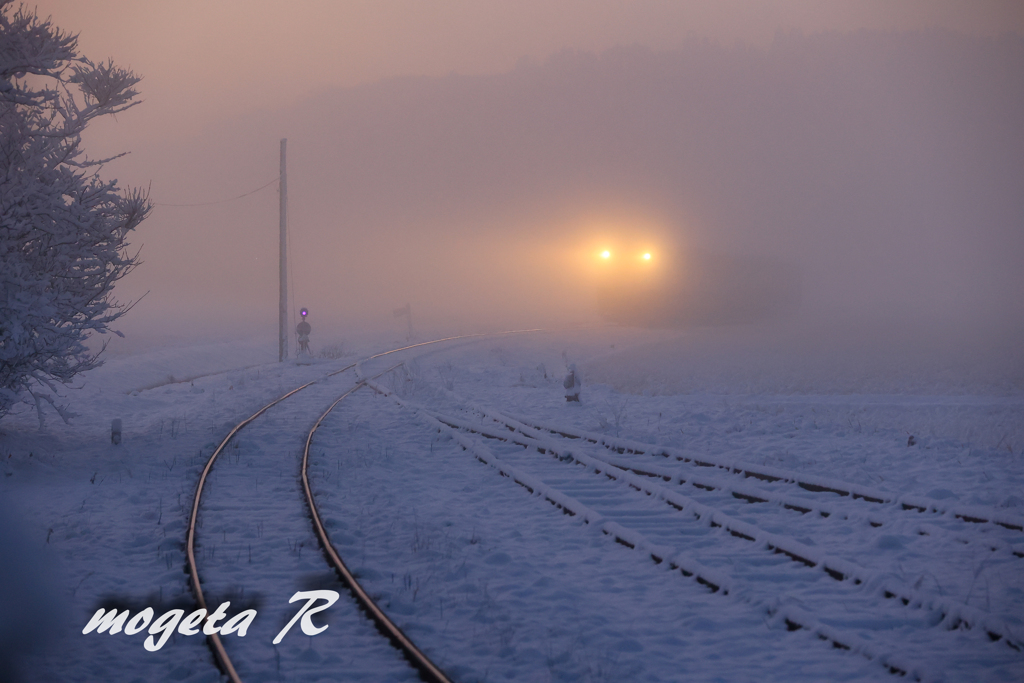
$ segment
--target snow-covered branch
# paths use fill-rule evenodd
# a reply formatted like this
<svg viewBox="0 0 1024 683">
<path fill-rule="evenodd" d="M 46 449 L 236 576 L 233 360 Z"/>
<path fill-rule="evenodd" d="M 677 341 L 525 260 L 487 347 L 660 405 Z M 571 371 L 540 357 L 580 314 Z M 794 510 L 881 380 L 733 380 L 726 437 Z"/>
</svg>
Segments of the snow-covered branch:
<svg viewBox="0 0 1024 683">
<path fill-rule="evenodd" d="M 100 365 L 99 353 L 90 352 L 84 343 L 90 334 L 111 332 L 109 327 L 133 305 L 118 303 L 112 296 L 113 285 L 139 263 L 138 254 L 128 252 L 126 238 L 152 211 L 147 192 L 134 187 L 121 191 L 115 182 L 100 179 L 98 169 L 107 159 L 88 159 L 81 147 L 81 134 L 92 119 L 121 112 L 136 104 L 138 76 L 109 62 L 96 64 L 77 54 L 77 36 L 61 30 L 21 6 L 12 12 L 12 0 L 0 0 L 0 313 L 0 418 L 20 401 L 35 405 L 43 425 L 43 407 L 48 405 L 66 420 L 72 415 L 58 400 L 60 385 L 70 383 L 77 374 Z"/>
</svg>

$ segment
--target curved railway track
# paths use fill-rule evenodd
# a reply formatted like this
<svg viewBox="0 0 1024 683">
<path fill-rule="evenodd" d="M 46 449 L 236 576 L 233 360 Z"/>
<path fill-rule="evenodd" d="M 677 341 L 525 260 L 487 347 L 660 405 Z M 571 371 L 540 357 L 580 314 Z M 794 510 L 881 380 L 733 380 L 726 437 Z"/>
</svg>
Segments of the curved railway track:
<svg viewBox="0 0 1024 683">
<path fill-rule="evenodd" d="M 349 589 L 364 612 L 419 673 L 423 680 L 448 683 L 448 679 L 384 613 L 361 587 L 333 547 L 321 521 L 309 484 L 307 472 L 309 449 L 315 432 L 324 419 L 340 402 L 364 385 L 366 381 L 361 380 L 330 404 L 307 434 L 301 464 L 300 476 L 309 514 L 326 559 Z M 199 476 L 187 526 L 186 545 L 186 568 L 190 578 L 190 585 L 199 608 L 210 611 L 200 578 L 196 555 L 196 543 L 200 506 L 204 490 L 216 461 L 240 431 L 272 408 L 315 384 L 355 368 L 368 361 L 399 352 L 450 341 L 541 331 L 533 329 L 454 336 L 410 345 L 374 354 L 293 389 L 267 404 L 232 428 L 212 452 Z M 241 683 L 241 678 L 219 635 L 215 633 L 206 636 L 218 667 L 234 683 Z"/>
<path fill-rule="evenodd" d="M 1024 556 L 1024 548 L 1013 538 L 1024 529 L 1020 519 L 1001 511 L 943 505 L 909 496 L 894 497 L 885 492 L 847 482 L 736 462 L 729 463 L 697 457 L 674 450 L 504 415 L 474 405 L 467 416 L 448 415 L 393 395 L 389 390 L 371 381 L 369 386 L 419 414 L 440 431 L 446 431 L 464 449 L 535 495 L 540 495 L 564 513 L 582 518 L 622 545 L 646 553 L 656 564 L 665 564 L 713 591 L 751 601 L 752 577 L 732 569 L 733 557 L 761 568 L 758 556 L 781 556 L 772 570 L 789 580 L 815 581 L 813 569 L 833 579 L 839 598 L 823 610 L 794 605 L 772 606 L 765 600 L 753 600 L 792 630 L 806 629 L 838 649 L 855 651 L 884 665 L 891 673 L 923 679 L 942 678 L 925 664 L 879 643 L 871 642 L 821 616 L 836 614 L 836 607 L 861 612 L 868 618 L 883 611 L 894 624 L 913 618 L 948 631 L 966 628 L 1021 653 L 1024 643 L 1004 619 L 942 593 L 920 589 L 886 573 L 803 543 L 790 534 L 767 531 L 734 509 L 724 511 L 727 499 L 747 508 L 770 507 L 815 523 L 843 520 L 861 524 L 869 531 L 881 531 L 904 515 L 926 514 L 934 521 L 963 524 L 963 531 L 915 521 L 914 532 L 950 547 L 958 545 L 980 546 L 1014 563 Z M 678 542 L 688 526 L 686 520 L 726 532 L 734 541 L 723 554 L 697 542 L 698 551 L 680 551 Z M 1002 539 L 976 533 L 978 528 L 1001 530 Z M 681 485 L 690 485 L 693 495 L 680 493 Z M 660 464 L 668 460 L 678 464 L 675 470 Z M 913 616 L 900 615 L 901 608 Z"/>
<path fill-rule="evenodd" d="M 413 666 L 417 669 L 424 680 L 439 683 L 450 683 L 448 678 L 406 635 L 384 612 L 361 586 L 335 549 L 322 522 L 310 485 L 308 472 L 309 454 L 314 434 L 321 424 L 340 402 L 364 385 L 366 381 L 360 381 L 357 385 L 335 400 L 318 419 L 308 434 L 303 451 L 301 475 L 304 492 L 318 540 L 332 567 L 336 570 L 343 582 L 350 590 L 361 607 L 385 636 L 402 652 Z M 394 369 L 396 365 L 379 374 L 384 374 Z"/>
</svg>

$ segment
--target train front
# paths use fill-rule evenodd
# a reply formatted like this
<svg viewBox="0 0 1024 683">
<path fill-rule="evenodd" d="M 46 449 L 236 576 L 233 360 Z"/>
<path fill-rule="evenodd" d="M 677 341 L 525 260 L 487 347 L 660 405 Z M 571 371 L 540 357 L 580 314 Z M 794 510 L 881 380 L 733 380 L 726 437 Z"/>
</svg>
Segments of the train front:
<svg viewBox="0 0 1024 683">
<path fill-rule="evenodd" d="M 591 255 L 597 272 L 597 297 L 599 313 L 607 320 L 627 325 L 651 327 L 678 327 L 756 322 L 782 317 L 796 310 L 800 297 L 800 279 L 797 270 L 779 261 L 763 257 L 743 256 L 680 248 L 673 245 L 625 240 L 602 245 Z"/>
</svg>

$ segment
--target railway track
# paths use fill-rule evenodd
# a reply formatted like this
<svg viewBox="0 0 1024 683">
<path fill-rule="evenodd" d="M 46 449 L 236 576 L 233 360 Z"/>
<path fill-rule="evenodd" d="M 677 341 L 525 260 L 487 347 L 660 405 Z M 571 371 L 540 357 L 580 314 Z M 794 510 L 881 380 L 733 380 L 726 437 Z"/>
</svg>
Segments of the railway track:
<svg viewBox="0 0 1024 683">
<path fill-rule="evenodd" d="M 1024 531 L 1024 519 L 1001 511 L 961 506 L 953 506 L 911 495 L 895 496 L 887 492 L 857 484 L 812 475 L 736 461 L 731 462 L 689 454 L 679 449 L 661 447 L 570 428 L 558 427 L 525 418 L 519 418 L 520 423 L 539 431 L 544 431 L 571 439 L 581 439 L 621 453 L 648 454 L 708 468 L 713 468 L 733 474 L 766 482 L 783 482 L 813 493 L 832 493 L 858 501 L 883 505 L 896 505 L 903 510 L 951 516 L 966 522 L 977 524 L 991 523 L 1015 531 Z"/>
<path fill-rule="evenodd" d="M 855 651 L 884 665 L 890 672 L 928 681 L 942 677 L 913 654 L 925 642 L 963 632 L 976 634 L 979 648 L 1007 646 L 1018 653 L 1023 649 L 1020 637 L 1004 618 L 918 584 L 913 585 L 869 563 L 850 560 L 841 540 L 824 549 L 795 539 L 795 535 L 812 533 L 820 540 L 822 523 L 833 526 L 825 532 L 839 540 L 847 529 L 860 526 L 860 534 L 911 531 L 954 552 L 957 547 L 984 548 L 1019 572 L 1021 520 L 1000 511 L 950 506 L 887 493 L 847 482 L 736 462 L 710 460 L 668 449 L 509 416 L 476 406 L 459 414 L 446 413 L 393 396 L 399 404 L 418 412 L 424 421 L 449 434 L 465 450 L 568 515 L 578 516 L 627 548 L 637 550 L 717 593 L 734 596 L 784 623 L 789 630 L 807 630 L 838 649 Z M 816 599 L 812 606 L 788 603 L 763 589 L 773 581 L 794 584 Z M 884 624 L 876 630 L 889 634 L 883 644 L 863 635 L 857 624 L 873 620 Z M 370 381 L 376 392 L 392 394 L 387 388 Z M 902 517 L 928 515 L 929 523 Z"/>
<path fill-rule="evenodd" d="M 611 453 L 601 458 L 609 464 L 646 477 L 708 491 L 723 491 L 744 502 L 773 504 L 812 517 L 860 522 L 877 529 L 890 526 L 899 513 L 926 513 L 926 518 L 935 521 L 964 522 L 967 526 L 986 525 L 1002 534 L 1003 538 L 987 537 L 970 531 L 941 528 L 930 522 L 911 521 L 915 534 L 967 545 L 978 545 L 992 551 L 1024 559 L 1024 536 L 1003 531 L 1024 532 L 1024 520 L 1002 511 L 944 505 L 912 496 L 894 497 L 886 492 L 869 489 L 856 484 L 773 468 L 764 468 L 748 463 L 728 463 L 687 454 L 677 449 L 665 448 L 569 428 L 546 425 L 521 417 L 514 418 L 481 408 L 482 414 L 508 429 L 518 431 L 528 438 L 541 438 L 544 433 L 601 446 Z M 757 482 L 780 483 L 776 490 L 745 484 L 749 477 Z M 689 466 L 683 468 L 660 465 L 656 459 L 671 461 Z M 648 455 L 655 459 L 654 464 L 632 457 Z M 704 474 L 708 468 L 718 471 L 713 474 Z"/>
<path fill-rule="evenodd" d="M 307 467 L 314 434 L 327 415 L 342 401 L 365 384 L 365 380 L 354 379 L 351 386 L 332 402 L 324 401 L 320 394 L 337 394 L 337 389 L 327 384 L 327 380 L 357 368 L 363 363 L 395 353 L 446 342 L 496 336 L 492 333 L 450 337 L 411 345 L 375 354 L 299 386 L 273 400 L 233 427 L 212 452 L 199 476 L 188 521 L 185 547 L 187 572 L 198 607 L 210 611 L 209 593 L 247 605 L 260 604 L 265 596 L 247 596 L 233 592 L 253 565 L 253 544 L 248 542 L 244 551 L 240 540 L 228 545 L 227 533 L 257 541 L 256 563 L 265 571 L 281 554 L 259 548 L 259 540 L 266 532 L 266 524 L 284 524 L 287 516 L 312 532 L 328 563 L 351 593 L 362 612 L 401 654 L 408 664 L 391 662 L 393 680 L 403 680 L 402 666 L 408 669 L 412 678 L 446 683 L 448 678 L 387 616 L 361 587 L 332 545 L 320 517 L 309 483 Z M 215 505 L 205 502 L 203 495 L 221 484 L 215 477 L 214 466 L 218 459 L 235 457 L 235 466 L 239 465 L 243 457 L 237 441 L 241 431 L 273 408 L 314 387 L 318 389 L 306 402 L 331 403 L 306 435 L 298 478 L 301 482 L 302 499 L 284 481 L 296 483 L 291 477 L 284 478 L 282 468 L 289 463 L 276 458 L 247 459 L 246 466 L 264 474 L 264 493 L 259 493 L 259 473 L 254 476 L 254 488 L 249 499 L 238 495 L 237 487 L 232 488 L 232 501 Z M 302 550 L 312 544 L 293 523 L 289 530 L 277 529 L 276 535 L 296 534 L 286 554 L 295 558 L 287 570 L 275 565 L 273 570 L 304 575 L 318 585 L 324 585 L 327 579 L 309 566 L 308 558 L 302 559 Z M 221 637 L 215 632 L 206 638 L 218 667 L 232 682 L 239 683 L 242 678 Z M 300 513 L 293 506 L 288 515 L 280 515 L 250 523 L 254 513 L 267 498 L 267 487 L 274 498 L 290 497 L 292 503 L 306 506 Z M 235 517 L 222 526 L 223 544 L 201 543 L 199 537 L 205 519 L 212 513 L 220 517 Z M 212 564 L 220 562 L 225 578 L 212 592 L 200 578 L 199 560 Z M 280 653 L 275 646 L 273 658 L 258 663 L 255 670 L 260 671 L 281 667 Z M 305 406 L 300 406 L 293 418 L 298 422 L 311 411 Z M 277 445 L 275 435 L 268 435 L 263 442 Z M 539 330 L 518 330 L 499 334 L 516 334 Z M 278 424 L 267 427 L 274 434 L 279 434 Z M 380 673 L 375 662 L 369 672 L 374 675 Z M 201 533 L 215 538 L 216 534 L 208 528 Z M 263 652 L 268 651 L 264 643 L 259 643 Z M 292 450 L 291 444 L 285 444 L 284 450 Z M 312 519 L 312 530 L 306 520 Z M 243 551 L 247 559 L 243 566 Z"/>
<path fill-rule="evenodd" d="M 1024 555 L 1021 521 L 1004 511 L 901 496 L 839 480 L 694 454 L 502 413 L 478 406 L 460 407 L 444 400 L 420 405 L 408 398 L 395 397 L 406 417 L 411 410 L 466 451 L 573 518 L 579 520 L 659 566 L 696 582 L 713 595 L 759 614 L 782 630 L 806 632 L 836 649 L 856 653 L 894 673 L 921 680 L 941 680 L 943 676 L 922 653 L 953 638 L 970 638 L 973 648 L 1003 648 L 1001 658 L 1020 656 L 1021 638 L 1003 616 L 908 576 L 896 575 L 839 541 L 843 537 L 889 539 L 912 534 L 948 553 L 985 551 L 994 562 L 1019 563 Z M 187 552 L 194 591 L 205 608 L 203 591 L 249 605 L 262 605 L 267 596 L 232 596 L 229 588 L 243 584 L 242 574 L 226 572 L 231 553 L 268 571 L 298 578 L 303 589 L 337 586 L 336 572 L 360 605 L 343 619 L 336 605 L 329 622 L 367 661 L 384 662 L 379 631 L 401 650 L 378 676 L 386 680 L 447 680 L 441 666 L 434 665 L 374 602 L 395 597 L 373 574 L 366 590 L 332 544 L 329 532 L 339 529 L 337 508 L 325 515 L 318 510 L 315 494 L 332 481 L 321 456 L 317 477 L 325 482 L 314 487 L 309 472 L 311 458 L 339 448 L 340 425 L 337 420 L 325 446 L 313 437 L 334 409 L 364 386 L 393 397 L 393 389 L 361 374 L 354 363 L 329 374 L 347 382 L 341 389 L 325 381 L 310 382 L 280 397 L 231 430 L 205 465 L 190 518 Z M 267 654 L 266 643 L 232 641 L 226 650 L 218 637 L 209 639 L 219 664 L 232 680 L 259 679 L 245 673 L 281 666 L 277 648 Z M 246 512 L 257 508 L 262 499 L 289 499 L 300 508 L 259 521 L 256 536 L 290 537 L 288 548 L 253 552 L 252 546 L 210 543 L 247 525 Z M 235 471 L 212 467 L 218 455 L 231 466 L 253 467 L 259 489 L 250 500 L 233 501 L 236 516 L 210 526 L 211 512 L 220 517 L 225 504 L 199 501 L 205 485 L 215 492 Z M 337 664 L 321 636 L 304 651 L 319 671 Z M 301 422 L 306 441 L 301 458 L 261 457 L 278 447 L 297 453 L 296 440 L 283 437 Z M 363 622 L 374 616 L 376 644 L 353 637 L 348 618 Z M 270 530 L 269 524 L 283 525 L 285 517 L 299 521 L 304 531 Z M 200 584 L 198 564 L 210 575 Z M 374 409 L 362 398 L 361 414 Z M 420 618 L 408 621 L 421 634 Z M 351 537 L 340 545 L 353 552 Z M 235 670 L 228 649 L 243 670 Z M 320 416 L 309 430 L 310 414 Z"/>
</svg>

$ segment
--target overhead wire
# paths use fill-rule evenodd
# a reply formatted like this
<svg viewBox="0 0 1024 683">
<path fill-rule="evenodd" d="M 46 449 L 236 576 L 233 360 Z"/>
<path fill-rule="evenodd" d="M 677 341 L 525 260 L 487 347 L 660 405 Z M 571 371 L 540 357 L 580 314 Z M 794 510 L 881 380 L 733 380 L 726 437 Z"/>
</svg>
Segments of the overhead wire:
<svg viewBox="0 0 1024 683">
<path fill-rule="evenodd" d="M 249 191 L 237 196 L 225 199 L 208 202 L 192 203 L 175 203 L 153 202 L 153 206 L 189 207 L 194 207 L 216 205 L 238 200 L 265 189 L 281 179 L 277 177 L 267 183 L 253 190 Z"/>
<path fill-rule="evenodd" d="M 280 175 L 261 186 L 231 198 L 207 202 L 191 203 L 179 203 L 153 202 L 153 206 L 188 207 L 196 207 L 216 205 L 238 200 L 256 193 L 269 187 L 280 180 Z M 292 315 L 294 324 L 296 310 L 295 306 L 294 283 L 290 237 L 290 231 L 286 227 L 285 231 L 286 247 L 286 263 L 289 293 L 291 301 Z"/>
</svg>

